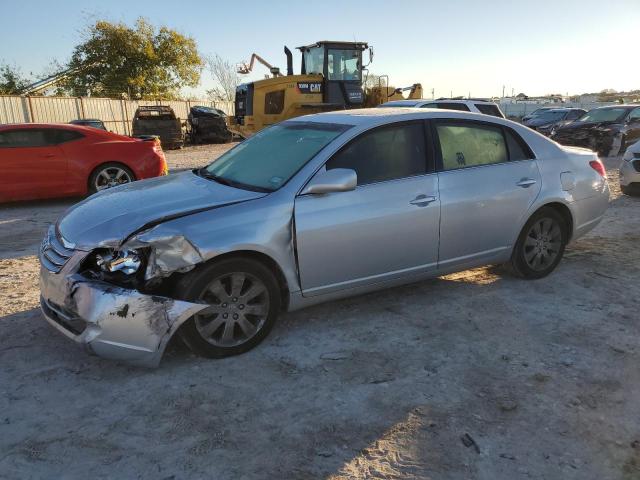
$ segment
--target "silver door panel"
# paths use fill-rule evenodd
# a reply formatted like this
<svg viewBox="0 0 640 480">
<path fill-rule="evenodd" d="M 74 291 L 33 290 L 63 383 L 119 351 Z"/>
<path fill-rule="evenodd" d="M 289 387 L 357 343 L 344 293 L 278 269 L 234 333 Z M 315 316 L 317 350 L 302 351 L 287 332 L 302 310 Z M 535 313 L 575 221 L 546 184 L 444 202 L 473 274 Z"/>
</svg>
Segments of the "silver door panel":
<svg viewBox="0 0 640 480">
<path fill-rule="evenodd" d="M 341 192 L 323 195 L 305 195 L 297 197 L 295 203 L 295 223 L 298 261 L 303 295 L 316 295 L 342 289 L 381 282 L 394 278 L 435 270 L 437 263 L 440 213 L 436 173 L 361 186 L 350 192 Z"/>
<path fill-rule="evenodd" d="M 445 268 L 449 265 L 465 264 L 476 259 L 485 259 L 508 254 L 517 238 L 522 220 L 535 200 L 541 188 L 541 179 L 536 160 L 524 160 L 442 172 L 438 174 L 441 206 L 441 242 L 439 258 L 439 268 Z"/>
</svg>

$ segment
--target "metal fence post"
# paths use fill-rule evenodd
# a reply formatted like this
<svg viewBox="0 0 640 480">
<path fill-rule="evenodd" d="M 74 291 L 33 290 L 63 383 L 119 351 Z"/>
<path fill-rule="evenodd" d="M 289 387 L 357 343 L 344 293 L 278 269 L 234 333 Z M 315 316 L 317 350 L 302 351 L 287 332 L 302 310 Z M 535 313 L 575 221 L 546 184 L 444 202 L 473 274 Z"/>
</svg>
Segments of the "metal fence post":
<svg viewBox="0 0 640 480">
<path fill-rule="evenodd" d="M 35 123 L 35 119 L 33 111 L 33 107 L 32 103 L 31 96 L 27 96 L 29 109 L 30 123 Z"/>
<path fill-rule="evenodd" d="M 131 136 L 131 132 L 129 124 L 128 115 L 126 101 L 123 99 L 121 99 L 121 106 L 124 117 L 124 130 L 125 134 Z"/>
</svg>

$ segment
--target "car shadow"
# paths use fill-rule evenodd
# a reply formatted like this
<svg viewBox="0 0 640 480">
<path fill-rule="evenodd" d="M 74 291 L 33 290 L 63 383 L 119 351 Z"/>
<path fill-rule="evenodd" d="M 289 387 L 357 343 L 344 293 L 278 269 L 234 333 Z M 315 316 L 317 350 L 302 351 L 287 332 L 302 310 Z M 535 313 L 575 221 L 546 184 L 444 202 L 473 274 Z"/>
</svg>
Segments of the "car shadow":
<svg viewBox="0 0 640 480">
<path fill-rule="evenodd" d="M 50 224 L 56 221 L 63 212 L 81 199 L 76 197 L 71 199 L 38 201 L 0 204 L 0 259 L 9 259 L 21 257 L 28 255 L 36 255 L 40 244 Z"/>
<path fill-rule="evenodd" d="M 563 401 L 564 386 L 577 380 L 565 376 L 564 350 L 553 346 L 567 341 L 554 313 L 566 299 L 556 287 L 575 273 L 561 267 L 548 278 L 528 283 L 505 275 L 501 268 L 482 268 L 321 305 L 284 315 L 264 343 L 243 355 L 216 360 L 197 358 L 175 341 L 157 370 L 130 367 L 90 356 L 48 325 L 36 309 L 1 317 L 0 380 L 11 400 L 2 411 L 18 434 L 0 440 L 0 450 L 7 452 L 1 461 L 36 476 L 62 470 L 73 476 L 75 461 L 62 453 L 70 451 L 92 463 L 98 476 L 111 474 L 115 465 L 122 471 L 155 471 L 160 478 L 202 477 L 215 478 L 478 478 L 481 470 L 486 478 L 517 478 L 525 468 L 556 479 L 561 455 L 571 458 L 597 457 L 591 446 L 564 431 L 582 428 L 591 418 L 569 417 L 554 405 Z M 36 461 L 23 457 L 35 445 L 42 450 Z M 545 461 L 546 444 L 561 438 L 561 444 L 547 450 L 553 460 Z M 564 379 L 551 389 L 547 376 Z M 599 362 L 599 351 L 588 351 L 589 358 Z M 555 296 L 547 306 L 539 300 Z M 522 433 L 523 425 L 539 425 Z"/>
</svg>

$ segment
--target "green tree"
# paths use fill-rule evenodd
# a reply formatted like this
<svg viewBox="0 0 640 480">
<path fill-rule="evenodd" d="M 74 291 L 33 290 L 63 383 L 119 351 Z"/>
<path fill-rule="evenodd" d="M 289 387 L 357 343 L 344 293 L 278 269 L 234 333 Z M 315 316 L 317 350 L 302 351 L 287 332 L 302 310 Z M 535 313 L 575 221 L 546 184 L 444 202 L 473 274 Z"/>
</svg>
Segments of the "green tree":
<svg viewBox="0 0 640 480">
<path fill-rule="evenodd" d="M 111 23 L 107 21 L 98 21 L 86 29 L 84 41 L 75 47 L 67 67 L 72 71 L 63 84 L 73 96 L 104 96 L 118 98 L 125 96 L 144 99 L 159 98 L 178 98 L 182 87 L 194 87 L 199 84 L 200 76 L 204 63 L 197 49 L 195 40 L 165 26 L 155 28 L 143 18 L 139 18 L 133 28 L 123 23 Z"/>
<path fill-rule="evenodd" d="M 20 94 L 24 88 L 25 88 L 31 83 L 30 79 L 23 75 L 19 68 L 5 63 L 6 64 L 0 64 L 0 94 L 11 95 Z"/>
</svg>

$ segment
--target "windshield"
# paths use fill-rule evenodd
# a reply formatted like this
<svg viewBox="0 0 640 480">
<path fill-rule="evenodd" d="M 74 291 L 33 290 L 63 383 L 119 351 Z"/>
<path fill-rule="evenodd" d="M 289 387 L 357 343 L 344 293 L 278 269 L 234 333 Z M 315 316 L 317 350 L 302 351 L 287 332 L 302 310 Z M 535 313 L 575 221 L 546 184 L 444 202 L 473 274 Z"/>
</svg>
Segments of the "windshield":
<svg viewBox="0 0 640 480">
<path fill-rule="evenodd" d="M 360 59 L 361 55 L 361 51 L 352 49 L 329 49 L 328 54 L 328 80 L 352 80 L 361 81 Z"/>
<path fill-rule="evenodd" d="M 303 57 L 305 65 L 305 69 L 307 74 L 323 74 L 324 54 L 324 47 L 314 47 L 310 48 L 303 52 Z"/>
<path fill-rule="evenodd" d="M 349 129 L 352 125 L 318 123 L 314 122 L 286 122 L 264 129 L 238 145 L 201 171 L 201 175 L 235 187 L 261 191 L 274 191 L 280 188 L 323 148 L 343 132 Z"/>
<path fill-rule="evenodd" d="M 550 121 L 548 122 L 560 120 L 565 117 L 566 111 L 557 111 L 550 110 L 539 113 L 541 114 L 535 116 L 536 121 Z"/>
<path fill-rule="evenodd" d="M 578 119 L 578 121 L 585 122 L 608 122 L 619 121 L 623 119 L 626 114 L 627 114 L 628 110 L 624 108 L 598 108 L 590 111 Z"/>
</svg>

